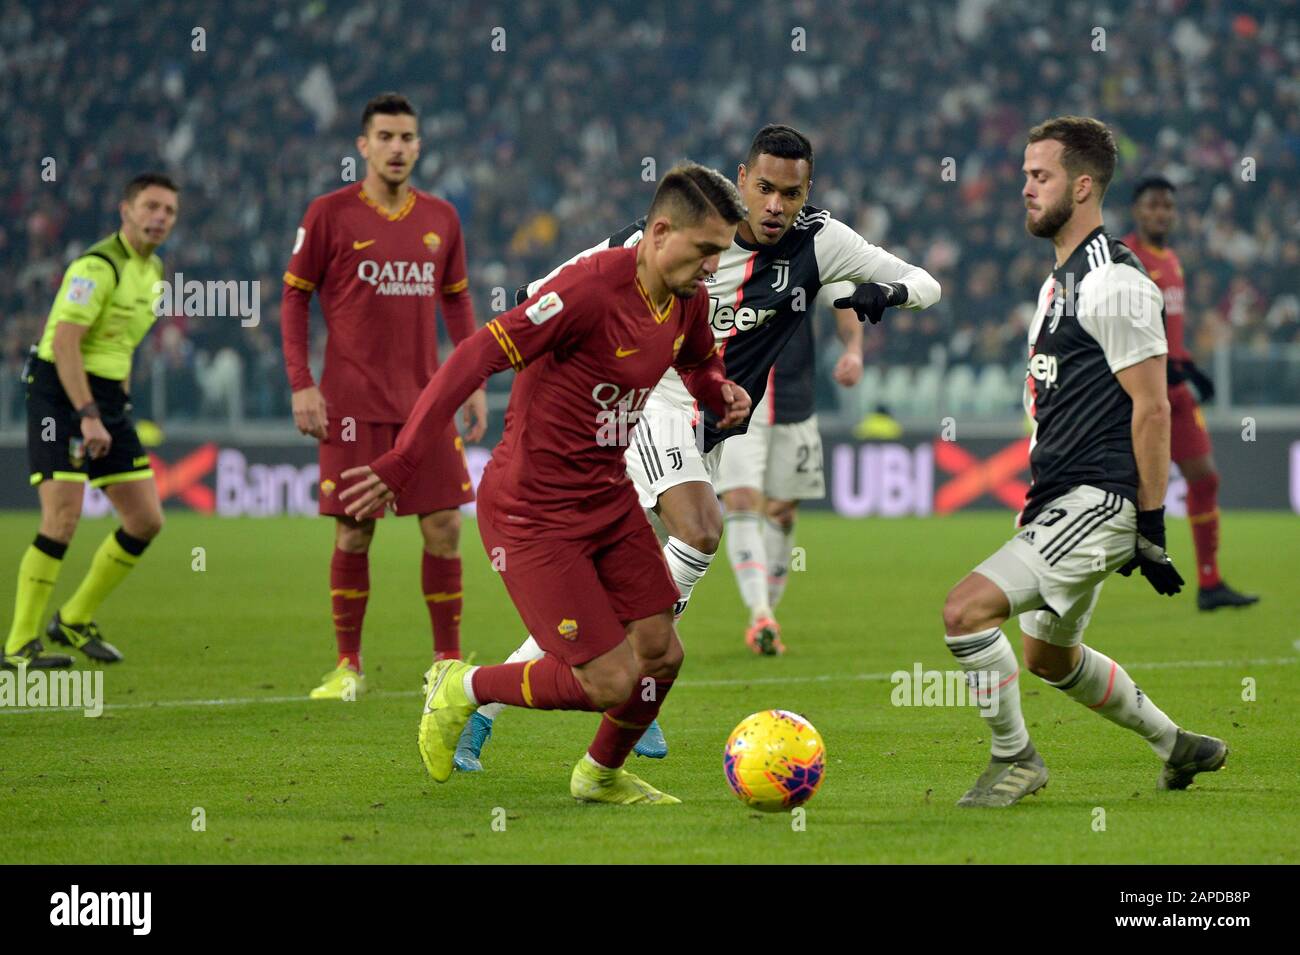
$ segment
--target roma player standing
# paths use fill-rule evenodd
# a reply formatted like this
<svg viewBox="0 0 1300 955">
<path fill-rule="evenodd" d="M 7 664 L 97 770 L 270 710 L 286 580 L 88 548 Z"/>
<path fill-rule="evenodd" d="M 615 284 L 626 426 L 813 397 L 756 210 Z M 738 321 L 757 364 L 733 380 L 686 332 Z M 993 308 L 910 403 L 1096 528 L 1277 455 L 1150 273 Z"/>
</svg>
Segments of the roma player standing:
<svg viewBox="0 0 1300 955">
<path fill-rule="evenodd" d="M 350 517 L 336 495 L 342 472 L 387 452 L 438 364 L 437 303 L 453 343 L 459 344 L 475 331 L 460 222 L 451 204 L 408 185 L 420 148 L 416 111 L 404 96 L 386 92 L 366 104 L 357 146 L 366 161 L 366 178 L 313 200 L 304 216 L 284 278 L 281 324 L 296 427 L 319 440 L 320 512 L 336 518 L 335 546 L 330 566 L 330 590 L 338 654 L 337 666 L 310 695 L 314 699 L 344 699 L 364 690 L 360 646 L 369 588 L 368 552 L 381 511 Z M 433 632 L 434 659 L 459 658 L 459 627 L 462 604 L 459 507 L 474 497 L 461 439 L 450 415 L 433 441 L 423 467 L 394 503 L 397 515 L 418 514 L 423 540 L 421 580 Z M 308 363 L 309 304 L 313 291 L 319 294 L 328 334 L 322 383 L 314 382 Z M 477 441 L 485 431 L 486 399 L 482 389 L 473 392 L 463 410 L 468 440 Z"/>
<path fill-rule="evenodd" d="M 1226 606 L 1246 606 L 1257 602 L 1259 597 L 1240 593 L 1227 585 L 1220 574 L 1217 559 L 1219 541 L 1218 474 L 1213 461 L 1210 437 L 1199 405 L 1187 382 L 1195 384 L 1203 402 L 1211 400 L 1215 391 L 1209 378 L 1196 367 L 1184 341 L 1185 282 L 1182 265 L 1167 240 L 1176 218 L 1173 183 L 1163 177 L 1153 176 L 1140 180 L 1133 191 L 1132 208 L 1135 230 L 1121 240 L 1135 253 L 1162 294 L 1165 306 L 1169 355 L 1168 372 L 1171 415 L 1171 456 L 1187 483 L 1186 505 L 1197 558 L 1198 608 L 1204 612 Z"/>
</svg>

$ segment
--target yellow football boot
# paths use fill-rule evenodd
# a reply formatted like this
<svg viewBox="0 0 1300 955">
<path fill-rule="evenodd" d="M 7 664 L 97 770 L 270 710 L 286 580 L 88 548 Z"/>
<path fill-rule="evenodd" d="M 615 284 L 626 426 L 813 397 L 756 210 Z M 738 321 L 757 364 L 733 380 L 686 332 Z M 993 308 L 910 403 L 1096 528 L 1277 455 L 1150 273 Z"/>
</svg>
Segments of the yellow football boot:
<svg viewBox="0 0 1300 955">
<path fill-rule="evenodd" d="M 366 677 L 345 662 L 340 662 L 337 668 L 324 676 L 321 684 L 311 691 L 309 697 L 314 700 L 330 700 L 353 701 L 365 691 Z"/>
<path fill-rule="evenodd" d="M 462 731 L 476 708 L 469 700 L 463 686 L 463 678 L 470 665 L 458 660 L 442 660 L 435 663 L 425 676 L 426 693 L 424 709 L 419 726 L 418 745 L 422 760 L 431 777 L 439 783 L 445 782 L 452 774 L 454 754 Z"/>
<path fill-rule="evenodd" d="M 570 794 L 579 801 L 621 805 L 644 804 L 680 804 L 679 799 L 656 789 L 637 776 L 621 768 L 609 769 L 596 766 L 584 756 L 575 766 L 571 776 Z"/>
</svg>

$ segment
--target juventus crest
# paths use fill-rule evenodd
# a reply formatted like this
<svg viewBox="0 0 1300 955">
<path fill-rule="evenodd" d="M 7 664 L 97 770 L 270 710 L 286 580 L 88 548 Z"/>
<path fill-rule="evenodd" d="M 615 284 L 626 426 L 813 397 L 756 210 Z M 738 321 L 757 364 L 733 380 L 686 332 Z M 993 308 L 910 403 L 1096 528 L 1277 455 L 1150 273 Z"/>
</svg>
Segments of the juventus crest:
<svg viewBox="0 0 1300 955">
<path fill-rule="evenodd" d="M 789 259 L 777 259 L 773 261 L 773 266 L 775 273 L 775 278 L 772 284 L 771 288 L 778 293 L 783 292 L 787 287 L 789 281 L 790 267 L 790 263 Z"/>
</svg>

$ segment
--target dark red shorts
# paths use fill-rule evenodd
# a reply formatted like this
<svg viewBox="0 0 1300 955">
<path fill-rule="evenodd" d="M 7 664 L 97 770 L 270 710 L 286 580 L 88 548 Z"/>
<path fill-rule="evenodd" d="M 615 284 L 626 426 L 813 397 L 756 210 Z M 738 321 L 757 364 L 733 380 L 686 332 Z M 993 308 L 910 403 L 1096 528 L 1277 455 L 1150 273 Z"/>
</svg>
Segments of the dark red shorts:
<svg viewBox="0 0 1300 955">
<path fill-rule="evenodd" d="M 524 623 L 541 648 L 572 666 L 582 665 L 617 647 L 625 638 L 626 623 L 670 611 L 679 595 L 654 532 L 635 500 L 624 516 L 592 538 L 572 540 L 528 534 L 515 527 L 500 528 L 492 519 L 492 511 L 485 495 L 478 502 L 478 525 L 486 553 L 500 574 Z"/>
<path fill-rule="evenodd" d="M 1171 458 L 1175 463 L 1194 458 L 1211 454 L 1211 445 L 1203 414 L 1195 397 L 1186 383 L 1180 383 L 1168 389 L 1171 412 Z"/>
<path fill-rule="evenodd" d="M 339 492 L 346 485 L 341 476 L 342 472 L 354 467 L 367 465 L 392 448 L 403 425 L 354 421 L 346 432 L 340 421 L 331 419 L 328 424 L 327 439 L 319 443 L 319 512 L 324 515 L 345 516 L 345 506 L 339 499 Z M 450 421 L 442 438 L 430 452 L 410 484 L 397 499 L 397 515 L 425 514 L 458 507 L 473 500 L 474 496 L 462 439 Z"/>
</svg>

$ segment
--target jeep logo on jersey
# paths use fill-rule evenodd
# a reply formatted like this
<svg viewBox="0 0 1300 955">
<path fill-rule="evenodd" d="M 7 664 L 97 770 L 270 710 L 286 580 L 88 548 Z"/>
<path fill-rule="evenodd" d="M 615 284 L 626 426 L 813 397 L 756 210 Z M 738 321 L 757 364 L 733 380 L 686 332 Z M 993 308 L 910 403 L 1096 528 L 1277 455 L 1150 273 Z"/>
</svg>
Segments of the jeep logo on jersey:
<svg viewBox="0 0 1300 955">
<path fill-rule="evenodd" d="M 720 305 L 718 299 L 710 297 L 710 322 L 716 332 L 727 332 L 733 329 L 738 332 L 749 331 L 765 323 L 776 314 L 777 309 L 757 309 L 747 306 L 735 307 L 728 305 Z"/>
<path fill-rule="evenodd" d="M 1038 381 L 1044 382 L 1047 389 L 1051 389 L 1058 380 L 1058 361 L 1056 356 L 1039 353 L 1032 355 L 1029 361 L 1028 370 L 1031 377 Z"/>
<path fill-rule="evenodd" d="M 398 261 L 379 263 L 372 260 L 364 260 L 358 264 L 357 276 L 362 281 L 373 286 L 379 295 L 430 296 L 435 295 L 435 263 L 428 261 L 420 262 Z"/>
</svg>

